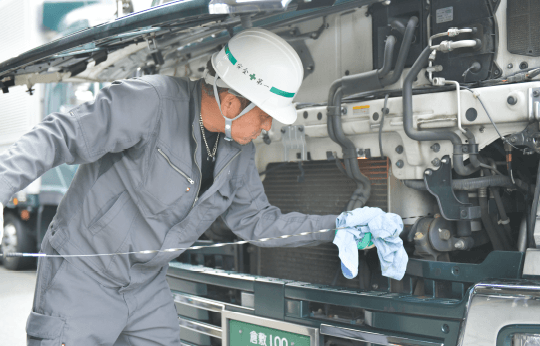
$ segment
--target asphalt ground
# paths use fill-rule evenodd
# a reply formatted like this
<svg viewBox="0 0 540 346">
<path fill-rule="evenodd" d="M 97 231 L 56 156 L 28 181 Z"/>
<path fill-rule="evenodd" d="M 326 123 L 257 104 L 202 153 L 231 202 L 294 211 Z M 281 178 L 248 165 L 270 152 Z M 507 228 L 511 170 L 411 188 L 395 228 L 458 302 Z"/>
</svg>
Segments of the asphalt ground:
<svg viewBox="0 0 540 346">
<path fill-rule="evenodd" d="M 36 270 L 26 271 L 9 271 L 0 265 L 0 346 L 22 346 L 26 345 L 26 337 L 25 328 L 27 318 L 31 311 L 36 279 Z"/>
</svg>

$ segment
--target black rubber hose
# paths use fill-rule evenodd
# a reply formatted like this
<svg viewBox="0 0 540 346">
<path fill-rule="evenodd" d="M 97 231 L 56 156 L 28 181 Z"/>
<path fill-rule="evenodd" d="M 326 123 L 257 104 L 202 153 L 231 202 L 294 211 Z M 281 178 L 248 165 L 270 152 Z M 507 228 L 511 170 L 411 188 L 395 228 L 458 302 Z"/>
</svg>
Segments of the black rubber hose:
<svg viewBox="0 0 540 346">
<path fill-rule="evenodd" d="M 381 83 L 384 87 L 395 83 L 398 81 L 402 74 L 412 41 L 414 34 L 415 28 L 418 22 L 418 17 L 414 16 L 409 19 L 402 42 L 401 46 L 395 66 L 394 71 L 389 75 L 381 79 Z"/>
<path fill-rule="evenodd" d="M 449 131 L 427 131 L 429 130 L 419 131 L 413 128 L 412 85 L 414 80 L 420 71 L 427 65 L 429 57 L 431 51 L 429 47 L 426 47 L 415 62 L 406 77 L 403 86 L 403 112 L 404 130 L 408 137 L 418 141 L 447 140 L 451 141 L 454 146 L 462 145 L 461 138 L 456 133 Z"/>
<path fill-rule="evenodd" d="M 452 188 L 455 190 L 468 190 L 466 191 L 476 190 L 480 188 L 495 187 L 505 187 L 510 188 L 514 187 L 514 185 L 509 177 L 498 175 L 496 176 L 487 176 L 476 178 L 458 179 L 452 180 Z M 417 190 L 427 190 L 427 189 L 423 180 L 402 180 L 405 185 L 410 188 Z"/>
<path fill-rule="evenodd" d="M 347 169 L 352 175 L 356 181 L 362 183 L 362 193 L 357 200 L 361 202 L 362 206 L 366 203 L 370 196 L 371 190 L 371 183 L 369 179 L 361 173 L 358 163 L 358 159 L 355 155 L 354 157 L 345 157 L 346 167 Z M 333 116 L 333 125 L 334 134 L 338 142 L 343 147 L 344 156 L 349 156 L 345 152 L 356 151 L 356 147 L 352 141 L 346 137 L 344 133 L 340 116 Z M 340 87 L 338 88 L 334 100 L 334 105 L 337 109 L 341 109 L 341 98 L 342 96 Z"/>
<path fill-rule="evenodd" d="M 504 244 L 502 243 L 489 215 L 487 196 L 479 197 L 479 202 L 481 209 L 481 218 L 485 229 L 492 244 L 494 250 L 505 250 Z"/>
<path fill-rule="evenodd" d="M 514 242 L 513 241 L 511 227 L 509 221 L 510 221 L 507 215 L 500 195 L 498 189 L 494 188 L 490 188 L 490 190 L 494 197 L 500 216 L 503 227 L 505 231 L 506 236 L 506 239 L 510 245 L 514 246 Z"/>
<path fill-rule="evenodd" d="M 381 78 L 385 77 L 390 71 L 391 69 L 393 54 L 396 41 L 395 37 L 391 35 L 387 38 L 385 46 L 384 55 L 384 59 L 382 68 L 377 71 L 378 77 Z"/>
</svg>

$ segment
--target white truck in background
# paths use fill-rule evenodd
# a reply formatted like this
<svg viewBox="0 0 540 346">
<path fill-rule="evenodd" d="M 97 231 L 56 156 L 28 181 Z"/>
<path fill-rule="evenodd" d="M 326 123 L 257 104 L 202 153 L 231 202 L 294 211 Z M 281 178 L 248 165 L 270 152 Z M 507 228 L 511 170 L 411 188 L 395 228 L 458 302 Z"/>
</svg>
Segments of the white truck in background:
<svg viewBox="0 0 540 346">
<path fill-rule="evenodd" d="M 117 9 L 115 0 L 93 1 L 5 0 L 0 2 L 0 27 L 3 34 L 0 38 L 0 61 L 5 61 L 34 47 L 40 46 L 56 38 L 114 18 Z M 70 184 L 77 166 L 62 165 L 46 173 L 23 190 L 19 191 L 3 209 L 3 223 L 0 217 L 0 254 L 12 251 L 37 252 L 48 225 L 56 212 L 56 207 Z M 100 88 L 100 83 L 75 83 L 60 83 L 17 86 L 8 90 L 0 100 L 0 152 L 4 151 L 44 118 L 47 114 L 58 111 L 65 111 L 84 102 L 92 100 L 96 91 Z M 4 258 L 0 257 L 0 261 L 7 269 L 16 270 L 24 269 L 34 264 L 35 260 L 28 258 Z"/>
</svg>

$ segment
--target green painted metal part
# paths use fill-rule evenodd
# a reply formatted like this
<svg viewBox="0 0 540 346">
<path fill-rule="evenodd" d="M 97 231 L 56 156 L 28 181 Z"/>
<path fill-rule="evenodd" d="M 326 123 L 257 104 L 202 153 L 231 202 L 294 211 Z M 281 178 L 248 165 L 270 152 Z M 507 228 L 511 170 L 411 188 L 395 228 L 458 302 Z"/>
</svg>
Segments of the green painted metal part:
<svg viewBox="0 0 540 346">
<path fill-rule="evenodd" d="M 240 346 L 258 344 L 264 344 L 268 346 L 290 345 L 299 346 L 310 346 L 310 337 L 303 335 L 293 333 L 260 326 L 248 323 L 231 320 L 229 322 L 229 344 Z M 275 342 L 277 337 L 279 339 L 278 343 Z M 282 340 L 286 339 L 286 343 Z"/>
</svg>

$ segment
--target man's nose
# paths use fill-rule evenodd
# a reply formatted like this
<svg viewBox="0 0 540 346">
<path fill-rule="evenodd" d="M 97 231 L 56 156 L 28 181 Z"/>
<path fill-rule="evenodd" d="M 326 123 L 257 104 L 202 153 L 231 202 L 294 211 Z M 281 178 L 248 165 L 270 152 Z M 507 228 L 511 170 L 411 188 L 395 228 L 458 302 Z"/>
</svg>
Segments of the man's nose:
<svg viewBox="0 0 540 346">
<path fill-rule="evenodd" d="M 262 124 L 262 126 L 261 126 L 263 130 L 268 131 L 271 129 L 272 125 L 272 117 L 268 117 Z"/>
</svg>

